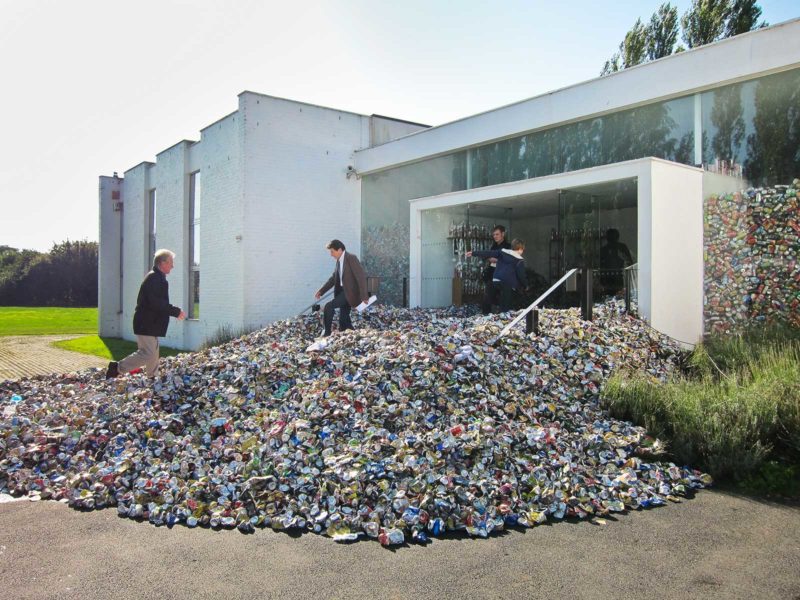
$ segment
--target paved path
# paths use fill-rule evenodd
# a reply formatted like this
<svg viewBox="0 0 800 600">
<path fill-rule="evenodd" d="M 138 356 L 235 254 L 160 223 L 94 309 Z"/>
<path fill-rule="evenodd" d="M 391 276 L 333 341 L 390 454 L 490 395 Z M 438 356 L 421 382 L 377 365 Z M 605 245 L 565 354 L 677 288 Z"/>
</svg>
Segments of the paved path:
<svg viewBox="0 0 800 600">
<path fill-rule="evenodd" d="M 54 502 L 0 504 L 0 588 L 2 597 L 19 599 L 72 598 L 246 599 L 257 598 L 414 598 L 534 598 L 783 599 L 800 599 L 800 508 L 757 501 L 713 490 L 699 492 L 694 499 L 665 507 L 623 515 L 604 523 L 564 522 L 477 540 L 465 538 L 437 540 L 425 547 L 409 546 L 389 550 L 372 541 L 341 545 L 316 535 L 291 536 L 269 530 L 259 530 L 253 535 L 178 526 L 168 529 L 117 517 L 114 508 L 84 513 Z"/>
<path fill-rule="evenodd" d="M 41 374 L 69 372 L 94 367 L 104 367 L 108 364 L 107 360 L 94 356 L 86 355 L 50 346 L 55 341 L 82 337 L 79 335 L 51 335 L 47 336 L 0 336 L 0 380 L 28 377 Z"/>
</svg>

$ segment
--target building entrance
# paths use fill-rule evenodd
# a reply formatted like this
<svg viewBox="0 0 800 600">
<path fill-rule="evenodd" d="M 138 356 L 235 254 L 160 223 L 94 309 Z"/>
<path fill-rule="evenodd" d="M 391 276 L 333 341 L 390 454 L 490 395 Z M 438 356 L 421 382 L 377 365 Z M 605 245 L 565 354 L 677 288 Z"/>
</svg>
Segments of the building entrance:
<svg viewBox="0 0 800 600">
<path fill-rule="evenodd" d="M 506 240 L 520 239 L 525 242 L 524 255 L 529 288 L 517 294 L 516 303 L 521 306 L 528 303 L 573 267 L 588 267 L 594 270 L 594 296 L 600 298 L 622 294 L 624 269 L 635 263 L 638 251 L 637 228 L 637 180 L 631 178 L 568 189 L 552 190 L 511 198 L 494 199 L 421 211 L 421 305 L 431 307 L 480 302 L 486 286 L 485 275 L 486 259 L 465 256 L 468 251 L 487 249 L 492 246 L 492 230 L 497 226 L 504 227 Z M 567 286 L 551 297 L 550 306 L 574 306 L 579 302 L 577 291 Z"/>
</svg>

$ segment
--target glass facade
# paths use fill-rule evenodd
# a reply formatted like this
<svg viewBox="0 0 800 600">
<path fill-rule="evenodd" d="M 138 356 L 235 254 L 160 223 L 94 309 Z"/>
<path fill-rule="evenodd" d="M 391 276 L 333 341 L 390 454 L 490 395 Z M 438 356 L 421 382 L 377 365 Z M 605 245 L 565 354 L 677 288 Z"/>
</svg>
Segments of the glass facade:
<svg viewBox="0 0 800 600">
<path fill-rule="evenodd" d="M 695 164 L 700 157 L 707 170 L 742 176 L 755 186 L 788 183 L 800 172 L 800 68 L 724 87 L 699 94 L 676 98 L 519 136 L 365 176 L 362 181 L 362 254 L 369 275 L 381 277 L 381 296 L 384 303 L 403 304 L 403 280 L 408 277 L 409 223 L 409 200 L 449 192 L 494 185 L 647 157 L 655 157 L 686 164 Z M 702 157 L 695 156 L 695 133 L 701 136 Z M 701 131 L 695 132 L 697 107 L 702 113 L 698 117 Z"/>
<path fill-rule="evenodd" d="M 382 302 L 397 305 L 404 305 L 404 278 L 408 278 L 410 229 L 408 199 L 466 189 L 466 152 L 459 152 L 454 154 L 384 171 L 364 178 L 362 182 L 362 252 L 364 265 L 368 275 L 380 277 L 379 294 Z"/>
<path fill-rule="evenodd" d="M 149 261 L 148 268 L 152 267 L 152 263 L 157 247 L 157 235 L 156 220 L 157 198 L 157 193 L 156 189 L 152 189 L 149 191 L 148 204 L 148 229 L 149 233 L 148 252 L 149 255 L 148 260 Z"/>
<path fill-rule="evenodd" d="M 189 268 L 189 309 L 188 318 L 193 319 L 199 319 L 200 315 L 200 224 L 202 189 L 200 171 L 190 174 L 190 226 L 189 237 L 191 261 Z"/>
<path fill-rule="evenodd" d="M 720 88 L 702 94 L 703 162 L 709 170 L 743 175 L 753 186 L 766 186 L 789 183 L 800 171 L 800 68 L 750 81 Z"/>
</svg>

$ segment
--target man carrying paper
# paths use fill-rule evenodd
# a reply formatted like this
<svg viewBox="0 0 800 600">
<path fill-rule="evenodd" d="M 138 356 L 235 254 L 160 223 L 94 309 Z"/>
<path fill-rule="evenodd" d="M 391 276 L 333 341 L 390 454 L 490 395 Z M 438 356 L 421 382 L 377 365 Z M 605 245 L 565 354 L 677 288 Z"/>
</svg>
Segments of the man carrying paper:
<svg viewBox="0 0 800 600">
<path fill-rule="evenodd" d="M 324 305 L 324 336 L 330 336 L 334 310 L 339 308 L 339 331 L 353 329 L 350 313 L 351 307 L 357 307 L 360 311 L 373 301 L 368 296 L 365 272 L 358 258 L 353 253 L 346 253 L 344 243 L 334 238 L 325 246 L 336 263 L 333 274 L 314 295 L 317 300 L 330 289 L 334 288 L 334 298 Z"/>
</svg>

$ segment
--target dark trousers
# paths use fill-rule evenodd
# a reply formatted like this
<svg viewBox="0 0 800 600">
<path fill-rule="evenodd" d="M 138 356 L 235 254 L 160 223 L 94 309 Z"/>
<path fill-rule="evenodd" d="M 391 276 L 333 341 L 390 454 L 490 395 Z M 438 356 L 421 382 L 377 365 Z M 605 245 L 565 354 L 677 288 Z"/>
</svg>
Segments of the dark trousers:
<svg viewBox="0 0 800 600">
<path fill-rule="evenodd" d="M 343 288 L 334 294 L 334 299 L 325 304 L 323 312 L 324 320 L 324 335 L 328 337 L 331 333 L 333 320 L 334 310 L 339 308 L 339 328 L 341 332 L 348 329 L 353 329 L 350 313 L 351 308 L 344 293 Z"/>
<path fill-rule="evenodd" d="M 512 308 L 514 297 L 514 290 L 509 286 L 498 281 L 494 281 L 486 284 L 485 292 L 481 304 L 482 313 L 486 315 L 491 313 L 492 305 L 499 304 L 500 312 L 506 312 Z"/>
</svg>

